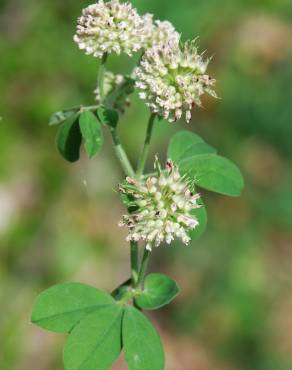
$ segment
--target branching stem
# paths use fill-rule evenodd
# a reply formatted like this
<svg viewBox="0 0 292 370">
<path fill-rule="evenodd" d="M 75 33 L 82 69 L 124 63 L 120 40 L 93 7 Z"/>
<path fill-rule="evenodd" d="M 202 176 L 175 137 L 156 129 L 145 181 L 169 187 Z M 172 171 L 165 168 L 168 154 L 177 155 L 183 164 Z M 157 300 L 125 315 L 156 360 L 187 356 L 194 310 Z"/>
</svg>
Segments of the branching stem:
<svg viewBox="0 0 292 370">
<path fill-rule="evenodd" d="M 98 78 L 98 86 L 100 94 L 100 99 L 102 104 L 103 103 L 105 98 L 104 89 L 104 83 L 105 65 L 109 54 L 105 53 L 103 55 L 99 69 Z"/>
<path fill-rule="evenodd" d="M 138 278 L 137 284 L 136 287 L 141 287 L 142 283 L 143 284 L 145 276 L 150 258 L 151 254 L 151 252 L 145 248 L 143 256 L 139 273 Z"/>
<path fill-rule="evenodd" d="M 131 272 L 132 286 L 133 288 L 137 286 L 138 280 L 139 261 L 138 250 L 138 243 L 133 241 L 132 240 L 130 244 L 131 252 Z"/>
<path fill-rule="evenodd" d="M 155 118 L 156 118 L 156 114 L 151 114 L 149 119 L 143 148 L 137 168 L 136 175 L 133 169 L 125 151 L 122 146 L 116 128 L 110 128 L 112 138 L 116 155 L 124 171 L 127 176 L 141 178 L 143 174 L 144 168 L 148 157 Z M 139 267 L 139 256 L 138 243 L 133 241 L 130 244 L 131 275 L 132 287 L 134 289 L 143 285 L 144 280 L 147 268 L 151 253 L 145 248 L 140 268 Z M 101 64 L 99 69 L 98 78 L 98 86 L 100 93 L 101 104 L 103 104 L 105 99 L 104 88 L 104 80 L 105 66 L 108 55 L 105 53 L 102 58 Z M 94 110 L 99 106 L 84 107 L 88 110 Z M 127 296 L 125 299 L 131 298 Z"/>
<path fill-rule="evenodd" d="M 141 177 L 143 173 L 144 169 L 147 159 L 149 153 L 150 145 L 150 141 L 151 141 L 154 124 L 155 118 L 156 118 L 156 114 L 152 113 L 150 116 L 148 123 L 144 144 L 140 159 L 138 164 L 137 173 L 137 177 Z"/>
<path fill-rule="evenodd" d="M 116 128 L 111 128 L 110 130 L 114 145 L 115 152 L 117 157 L 119 160 L 124 172 L 127 176 L 134 177 L 135 175 L 134 171 L 128 158 L 120 142 L 117 132 Z"/>
</svg>

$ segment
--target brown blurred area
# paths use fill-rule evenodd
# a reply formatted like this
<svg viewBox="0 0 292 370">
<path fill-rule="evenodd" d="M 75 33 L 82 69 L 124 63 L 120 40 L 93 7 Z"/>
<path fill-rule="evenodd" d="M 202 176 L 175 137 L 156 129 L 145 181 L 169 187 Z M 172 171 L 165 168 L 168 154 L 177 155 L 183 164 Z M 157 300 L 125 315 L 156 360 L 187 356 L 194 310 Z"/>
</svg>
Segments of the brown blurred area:
<svg viewBox="0 0 292 370">
<path fill-rule="evenodd" d="M 153 12 L 157 18 L 170 20 L 183 35 L 184 39 L 199 35 L 201 48 L 214 57 L 209 68 L 218 81 L 217 90 L 220 100 L 204 99 L 204 109 L 197 111 L 191 124 L 178 123 L 171 125 L 163 121 L 157 123 L 151 153 L 152 159 L 156 152 L 163 161 L 168 140 L 177 130 L 185 129 L 195 131 L 243 170 L 247 188 L 241 198 L 229 198 L 214 194 L 201 192 L 208 209 L 208 228 L 204 235 L 189 247 L 178 245 L 154 250 L 150 270 L 166 273 L 178 281 L 182 293 L 171 305 L 150 315 L 162 336 L 167 358 L 166 370 L 290 370 L 292 365 L 292 157 L 292 25 L 292 0 L 207 0 L 189 1 L 150 0 L 133 2 L 141 12 Z M 88 1 L 58 0 L 1 0 L 0 5 L 0 117 L 0 370 L 62 370 L 62 348 L 66 337 L 43 331 L 29 323 L 33 300 L 39 292 L 54 284 L 67 281 L 80 281 L 110 291 L 129 277 L 129 252 L 125 239 L 125 232 L 116 226 L 124 210 L 115 188 L 122 177 L 107 135 L 102 153 L 90 162 L 83 153 L 79 162 L 69 165 L 58 154 L 54 144 L 56 129 L 47 125 L 50 114 L 69 106 L 93 103 L 98 61 L 82 54 L 72 42 L 77 17 Z M 134 94 L 131 106 L 123 118 L 120 129 L 122 139 L 134 164 L 143 139 L 148 111 Z M 114 72 L 128 73 L 135 62 L 124 57 L 111 57 L 109 65 Z M 122 370 L 126 367 L 122 357 L 112 369 Z"/>
</svg>

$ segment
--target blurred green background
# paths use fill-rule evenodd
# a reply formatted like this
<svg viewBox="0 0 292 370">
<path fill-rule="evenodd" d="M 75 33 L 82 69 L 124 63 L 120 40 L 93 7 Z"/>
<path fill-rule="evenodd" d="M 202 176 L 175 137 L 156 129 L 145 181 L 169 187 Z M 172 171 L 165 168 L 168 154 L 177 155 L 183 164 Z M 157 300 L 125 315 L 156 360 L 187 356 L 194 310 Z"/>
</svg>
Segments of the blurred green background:
<svg viewBox="0 0 292 370">
<path fill-rule="evenodd" d="M 204 99 L 204 110 L 197 110 L 191 124 L 157 122 L 151 156 L 158 152 L 162 161 L 170 135 L 179 129 L 192 130 L 200 134 L 222 154 L 231 159 L 243 170 L 247 186 L 242 197 L 234 199 L 203 192 L 203 196 L 208 208 L 209 222 L 207 233 L 189 247 L 178 245 L 153 251 L 151 270 L 165 272 L 177 280 L 182 289 L 179 298 L 168 307 L 151 315 L 163 337 L 167 356 L 166 370 L 289 370 L 292 366 L 292 99 L 292 0 L 135 0 L 135 4 L 141 12 L 153 12 L 157 18 L 170 20 L 183 35 L 184 40 L 199 35 L 201 48 L 214 57 L 209 71 L 218 80 L 217 91 L 222 100 Z M 29 323 L 30 309 L 37 293 L 56 282 L 79 281 L 95 285 L 109 291 L 129 276 L 129 250 L 124 240 L 125 232 L 116 226 L 123 211 L 118 195 L 114 190 L 122 176 L 107 135 L 102 154 L 90 162 L 85 156 L 77 164 L 68 164 L 59 155 L 54 145 L 55 129 L 46 125 L 52 112 L 81 103 L 93 104 L 98 60 L 84 55 L 72 41 L 77 17 L 88 1 L 64 0 L 0 0 L 0 248 L 0 370 L 62 370 L 61 354 L 64 337 L 42 331 Z M 133 96 L 131 107 L 124 117 L 120 128 L 122 139 L 134 162 L 141 144 L 148 113 L 143 103 Z M 133 63 L 127 58 L 112 57 L 109 64 L 113 71 L 129 72 Z M 126 369 L 121 358 L 114 370 Z"/>
</svg>

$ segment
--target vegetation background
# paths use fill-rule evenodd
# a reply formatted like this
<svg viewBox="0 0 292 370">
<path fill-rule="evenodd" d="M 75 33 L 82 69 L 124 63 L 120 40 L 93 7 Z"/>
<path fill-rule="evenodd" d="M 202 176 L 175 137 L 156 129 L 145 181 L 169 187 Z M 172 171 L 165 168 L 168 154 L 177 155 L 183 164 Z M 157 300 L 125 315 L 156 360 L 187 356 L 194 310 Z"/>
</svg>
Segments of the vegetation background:
<svg viewBox="0 0 292 370">
<path fill-rule="evenodd" d="M 157 122 L 151 156 L 158 152 L 162 161 L 169 138 L 177 129 L 188 129 L 198 133 L 236 163 L 243 171 L 247 186 L 242 197 L 233 199 L 203 192 L 209 213 L 209 224 L 206 234 L 188 248 L 180 245 L 154 250 L 151 270 L 165 272 L 177 280 L 182 289 L 179 298 L 168 307 L 152 315 L 163 337 L 167 355 L 167 370 L 290 370 L 292 365 L 292 163 L 292 0 L 135 0 L 135 4 L 141 12 L 153 12 L 158 19 L 170 19 L 185 39 L 199 35 L 201 47 L 214 57 L 210 67 L 212 75 L 218 79 L 217 91 L 222 100 L 205 99 L 203 111 L 198 109 L 191 124 Z M 31 305 L 37 293 L 53 284 L 68 281 L 81 281 L 109 291 L 129 276 L 128 248 L 124 240 L 125 232 L 116 227 L 123 211 L 118 194 L 113 191 L 122 175 L 112 151 L 108 136 L 101 155 L 90 162 L 84 155 L 77 164 L 68 164 L 60 156 L 54 146 L 55 128 L 47 127 L 48 117 L 55 111 L 81 103 L 93 104 L 98 60 L 84 55 L 72 41 L 77 17 L 89 1 L 63 0 L 0 0 L 0 84 L 1 88 L 0 115 L 0 361 L 0 370 L 62 370 L 61 350 L 65 337 L 47 333 L 29 323 Z M 141 144 L 148 113 L 144 105 L 136 96 L 120 127 L 122 138 L 134 163 Z M 110 65 L 113 71 L 130 72 L 133 62 L 127 58 L 110 57 Z M 125 369 L 122 358 L 114 369 Z"/>
</svg>

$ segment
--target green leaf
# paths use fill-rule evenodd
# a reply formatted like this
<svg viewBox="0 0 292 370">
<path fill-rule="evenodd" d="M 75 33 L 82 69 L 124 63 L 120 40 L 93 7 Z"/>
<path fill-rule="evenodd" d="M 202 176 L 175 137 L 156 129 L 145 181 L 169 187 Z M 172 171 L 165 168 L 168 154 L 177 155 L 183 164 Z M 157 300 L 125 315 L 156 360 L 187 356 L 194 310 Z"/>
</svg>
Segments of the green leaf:
<svg viewBox="0 0 292 370">
<path fill-rule="evenodd" d="M 85 149 L 88 156 L 90 158 L 94 157 L 100 150 L 102 146 L 103 142 L 103 136 L 101 126 L 95 115 L 89 111 L 83 111 L 80 116 L 79 121 L 80 130 L 83 138 L 85 141 Z"/>
<path fill-rule="evenodd" d="M 196 155 L 212 153 L 216 153 L 216 150 L 212 147 L 205 143 L 203 139 L 199 136 L 191 132 L 187 131 L 180 131 L 174 135 L 170 141 L 168 149 L 168 158 L 172 159 L 175 163 L 179 164 L 183 159 Z"/>
<path fill-rule="evenodd" d="M 179 293 L 179 289 L 175 281 L 165 275 L 156 273 L 152 273 L 147 276 L 144 284 L 144 288 L 141 294 L 137 297 L 135 301 L 141 308 L 150 310 L 157 309 L 171 302 Z"/>
<path fill-rule="evenodd" d="M 73 107 L 75 108 L 71 108 L 61 111 L 57 112 L 52 115 L 49 120 L 49 125 L 55 125 L 59 124 L 63 122 L 68 118 L 73 115 L 76 114 L 80 107 Z"/>
<path fill-rule="evenodd" d="M 108 370 L 119 356 L 121 349 L 121 326 L 123 310 L 121 306 L 115 304 L 108 307 L 101 308 L 97 311 L 85 317 L 72 331 L 68 339 L 64 349 L 63 359 L 66 370 Z"/>
<path fill-rule="evenodd" d="M 194 229 L 190 231 L 189 230 L 189 235 L 193 241 L 199 238 L 203 233 L 206 229 L 207 225 L 207 215 L 206 208 L 201 199 L 198 202 L 198 204 L 201 204 L 201 207 L 196 209 L 191 210 L 190 213 L 196 217 L 199 223 L 199 225 Z"/>
<path fill-rule="evenodd" d="M 100 106 L 97 110 L 97 112 L 100 122 L 104 124 L 113 128 L 116 128 L 117 124 L 118 124 L 119 116 L 118 112 L 116 110 L 107 108 L 103 106 Z"/>
<path fill-rule="evenodd" d="M 80 114 L 76 114 L 66 119 L 64 123 L 60 127 L 58 131 L 56 140 L 58 149 L 61 154 L 64 158 L 70 162 L 76 162 L 79 158 L 79 153 L 82 139 L 80 130 L 78 122 L 78 115 Z"/>
<path fill-rule="evenodd" d="M 83 317 L 101 307 L 108 306 L 114 303 L 113 298 L 108 294 L 98 290 L 90 286 L 78 283 L 66 283 L 64 284 L 56 285 L 42 292 L 37 298 L 33 308 L 31 320 L 33 323 L 45 329 L 56 332 L 63 333 L 69 332 Z"/>
<path fill-rule="evenodd" d="M 127 363 L 130 370 L 164 370 L 164 353 L 160 338 L 154 327 L 152 325 L 150 321 L 140 312 L 135 307 L 127 306 L 124 314 L 122 331 L 124 352 Z"/>
<path fill-rule="evenodd" d="M 196 155 L 185 159 L 180 162 L 179 168 L 181 173 L 186 175 L 192 179 L 196 185 L 207 190 L 231 196 L 239 196 L 243 190 L 244 182 L 242 175 L 237 166 L 227 159 L 223 157 L 213 154 L 202 154 L 200 155 Z"/>
</svg>

